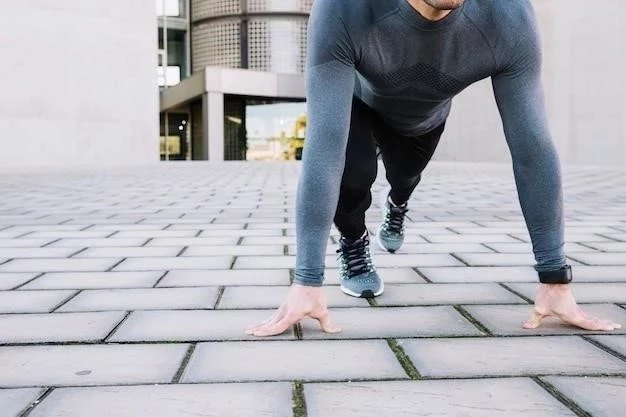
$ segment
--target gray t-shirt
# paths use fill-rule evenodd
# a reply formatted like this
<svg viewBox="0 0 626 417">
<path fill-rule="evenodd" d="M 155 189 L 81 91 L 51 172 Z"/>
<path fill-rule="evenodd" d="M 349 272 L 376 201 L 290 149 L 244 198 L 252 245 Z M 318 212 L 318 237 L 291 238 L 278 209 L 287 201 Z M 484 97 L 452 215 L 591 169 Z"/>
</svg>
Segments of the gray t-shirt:
<svg viewBox="0 0 626 417">
<path fill-rule="evenodd" d="M 540 77 L 541 53 L 535 15 L 529 0 L 466 0 L 463 6 L 439 21 L 427 21 L 405 0 L 316 0 L 310 15 L 307 71 L 308 131 L 297 198 L 297 248 L 296 283 L 318 287 L 323 282 L 325 249 L 338 200 L 349 130 L 352 98 L 355 94 L 399 133 L 406 136 L 421 135 L 440 125 L 449 115 L 452 98 L 472 83 L 490 77 L 511 154 L 520 203 L 531 237 L 538 271 L 555 271 L 566 265 L 563 249 L 563 217 L 561 178 L 558 156 L 552 143 L 546 118 Z"/>
</svg>

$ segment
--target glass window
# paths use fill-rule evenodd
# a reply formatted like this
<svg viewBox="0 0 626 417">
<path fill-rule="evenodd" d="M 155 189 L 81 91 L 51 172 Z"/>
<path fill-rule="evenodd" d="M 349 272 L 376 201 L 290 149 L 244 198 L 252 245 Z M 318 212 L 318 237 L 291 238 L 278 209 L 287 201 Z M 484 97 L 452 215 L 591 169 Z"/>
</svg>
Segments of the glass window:
<svg viewBox="0 0 626 417">
<path fill-rule="evenodd" d="M 185 17 L 185 0 L 156 0 L 157 16 L 180 17 Z"/>
</svg>

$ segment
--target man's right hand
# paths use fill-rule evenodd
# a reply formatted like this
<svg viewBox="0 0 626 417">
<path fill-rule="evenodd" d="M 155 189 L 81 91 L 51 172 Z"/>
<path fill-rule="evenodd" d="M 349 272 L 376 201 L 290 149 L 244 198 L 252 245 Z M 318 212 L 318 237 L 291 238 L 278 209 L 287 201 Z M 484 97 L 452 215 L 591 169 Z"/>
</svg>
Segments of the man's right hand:
<svg viewBox="0 0 626 417">
<path fill-rule="evenodd" d="M 322 330 L 327 333 L 337 333 L 342 330 L 335 326 L 331 321 L 327 306 L 326 296 L 322 287 L 308 287 L 297 284 L 293 284 L 290 289 L 287 296 L 278 310 L 274 315 L 267 320 L 253 327 L 246 330 L 246 334 L 261 337 L 279 335 L 304 318 L 309 317 L 318 321 Z"/>
</svg>

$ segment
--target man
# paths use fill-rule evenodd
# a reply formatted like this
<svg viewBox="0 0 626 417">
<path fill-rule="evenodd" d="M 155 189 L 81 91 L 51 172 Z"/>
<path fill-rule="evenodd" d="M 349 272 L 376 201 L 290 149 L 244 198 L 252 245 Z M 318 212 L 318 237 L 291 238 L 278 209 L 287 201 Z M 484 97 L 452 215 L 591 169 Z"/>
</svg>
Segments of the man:
<svg viewBox="0 0 626 417">
<path fill-rule="evenodd" d="M 619 328 L 618 324 L 589 317 L 577 306 L 569 286 L 572 274 L 564 253 L 562 192 L 559 162 L 548 130 L 540 79 L 541 53 L 534 13 L 529 0 L 316 0 L 310 17 L 307 80 L 309 127 L 297 199 L 297 259 L 295 281 L 281 307 L 271 319 L 248 330 L 249 335 L 264 336 L 279 334 L 306 316 L 317 319 L 325 332 L 340 331 L 331 321 L 322 289 L 325 247 L 333 219 L 342 236 L 339 244 L 341 289 L 351 296 L 373 297 L 383 293 L 384 285 L 372 263 L 369 252 L 369 238 L 365 225 L 365 212 L 371 203 L 370 189 L 376 177 L 377 161 L 376 147 L 380 149 L 391 190 L 383 195 L 384 222 L 377 230 L 377 242 L 390 253 L 399 249 L 403 240 L 403 224 L 408 201 L 436 147 L 451 107 L 451 99 L 472 83 L 490 76 L 511 154 L 520 203 L 531 238 L 540 284 L 532 317 L 523 327 L 536 329 L 545 316 L 555 316 L 572 325 L 591 330 L 611 330 Z"/>
</svg>

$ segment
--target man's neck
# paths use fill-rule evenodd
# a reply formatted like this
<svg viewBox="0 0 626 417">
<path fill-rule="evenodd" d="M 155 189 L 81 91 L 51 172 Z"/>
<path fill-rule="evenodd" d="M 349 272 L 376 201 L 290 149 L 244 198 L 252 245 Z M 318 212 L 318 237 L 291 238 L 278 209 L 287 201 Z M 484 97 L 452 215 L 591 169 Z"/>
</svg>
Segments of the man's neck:
<svg viewBox="0 0 626 417">
<path fill-rule="evenodd" d="M 423 0 L 408 0 L 408 3 L 421 15 L 427 20 L 436 21 L 440 20 L 446 17 L 452 10 L 440 10 L 436 9 L 429 5 Z"/>
</svg>

